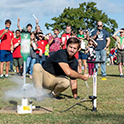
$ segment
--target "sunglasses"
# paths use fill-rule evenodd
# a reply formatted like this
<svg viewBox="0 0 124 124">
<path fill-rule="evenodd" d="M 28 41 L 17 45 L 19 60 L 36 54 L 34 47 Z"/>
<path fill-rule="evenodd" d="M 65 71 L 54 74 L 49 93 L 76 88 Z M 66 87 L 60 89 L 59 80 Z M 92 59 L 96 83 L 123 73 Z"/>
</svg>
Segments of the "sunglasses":
<svg viewBox="0 0 124 124">
<path fill-rule="evenodd" d="M 98 27 L 102 27 L 102 25 L 97 25 Z"/>
<path fill-rule="evenodd" d="M 41 37 L 42 39 L 42 36 L 38 36 Z"/>
<path fill-rule="evenodd" d="M 124 32 L 120 32 L 120 33 L 124 33 Z"/>
</svg>

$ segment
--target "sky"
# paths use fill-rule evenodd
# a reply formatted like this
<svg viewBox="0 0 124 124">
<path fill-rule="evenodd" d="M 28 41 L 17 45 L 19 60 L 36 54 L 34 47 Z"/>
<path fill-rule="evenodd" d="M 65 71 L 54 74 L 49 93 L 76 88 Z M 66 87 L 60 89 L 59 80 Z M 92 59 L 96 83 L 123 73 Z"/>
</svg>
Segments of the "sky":
<svg viewBox="0 0 124 124">
<path fill-rule="evenodd" d="M 52 32 L 51 30 L 47 30 L 45 26 L 45 23 L 53 23 L 52 19 L 50 18 L 57 17 L 62 13 L 64 9 L 69 7 L 72 8 L 78 8 L 80 3 L 87 2 L 93 2 L 97 3 L 96 7 L 100 10 L 101 10 L 107 14 L 109 18 L 116 20 L 116 21 L 118 24 L 118 29 L 115 30 L 117 30 L 123 27 L 124 29 L 124 20 L 123 22 L 124 16 L 124 0 L 0 0 L 0 29 L 6 28 L 4 24 L 6 19 L 10 19 L 12 22 L 12 24 L 10 30 L 16 30 L 17 28 L 17 18 L 20 17 L 20 26 L 21 28 L 25 27 L 28 23 L 31 23 L 33 26 L 33 31 L 36 25 L 35 19 L 33 16 L 34 14 L 39 21 L 39 24 L 44 34 L 46 34 Z"/>
</svg>

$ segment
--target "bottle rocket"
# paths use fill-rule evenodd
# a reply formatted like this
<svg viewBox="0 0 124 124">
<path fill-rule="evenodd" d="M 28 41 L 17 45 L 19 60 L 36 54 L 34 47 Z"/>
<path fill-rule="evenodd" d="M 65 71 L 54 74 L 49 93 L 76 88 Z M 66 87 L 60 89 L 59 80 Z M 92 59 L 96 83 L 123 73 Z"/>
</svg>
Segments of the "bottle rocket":
<svg viewBox="0 0 124 124">
<path fill-rule="evenodd" d="M 21 36 L 21 54 L 23 58 L 23 59 L 25 62 L 30 53 L 30 34 L 28 33 L 22 33 Z"/>
</svg>

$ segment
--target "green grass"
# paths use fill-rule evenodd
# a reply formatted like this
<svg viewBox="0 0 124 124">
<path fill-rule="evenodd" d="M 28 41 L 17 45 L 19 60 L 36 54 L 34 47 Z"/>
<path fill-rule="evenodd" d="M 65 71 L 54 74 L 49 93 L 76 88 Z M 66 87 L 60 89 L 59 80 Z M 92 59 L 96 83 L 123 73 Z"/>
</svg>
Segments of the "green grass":
<svg viewBox="0 0 124 124">
<path fill-rule="evenodd" d="M 123 124 L 124 122 L 124 78 L 120 78 L 119 75 L 118 68 L 115 64 L 114 66 L 107 66 L 107 80 L 105 81 L 101 81 L 102 77 L 100 75 L 100 69 L 99 69 L 97 82 L 98 80 L 97 93 L 97 107 L 98 111 L 97 112 L 93 112 L 91 111 L 92 107 L 92 103 L 90 102 L 83 102 L 78 105 L 75 106 L 69 110 L 65 112 L 61 113 L 60 112 L 70 107 L 76 103 L 81 101 L 80 100 L 76 100 L 72 98 L 69 98 L 72 96 L 70 88 L 69 88 L 65 91 L 61 95 L 63 99 L 59 100 L 56 100 L 48 98 L 41 102 L 38 102 L 33 100 L 33 105 L 39 105 L 43 107 L 53 107 L 53 111 L 52 113 L 38 114 L 27 114 L 23 115 L 13 114 L 0 114 L 0 124 Z M 0 109 L 4 106 L 14 106 L 8 102 L 10 101 L 8 100 L 3 97 L 5 92 L 10 89 L 16 86 L 16 84 L 8 79 L 0 79 Z M 87 88 L 84 81 L 80 80 L 78 80 L 78 96 L 81 98 L 85 98 L 87 95 Z M 89 87 L 89 95 L 92 95 L 92 80 L 91 78 L 87 80 Z M 17 99 L 18 104 L 22 103 L 21 102 L 21 99 Z M 31 80 L 27 79 L 28 82 L 31 82 Z"/>
</svg>

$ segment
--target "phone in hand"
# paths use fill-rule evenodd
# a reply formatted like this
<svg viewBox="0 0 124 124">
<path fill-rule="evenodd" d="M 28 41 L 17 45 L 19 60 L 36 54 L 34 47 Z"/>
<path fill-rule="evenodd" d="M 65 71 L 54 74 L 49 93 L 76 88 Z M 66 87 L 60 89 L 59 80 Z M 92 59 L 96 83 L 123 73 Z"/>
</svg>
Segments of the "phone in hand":
<svg viewBox="0 0 124 124">
<path fill-rule="evenodd" d="M 57 34 L 55 33 L 54 32 L 55 38 L 57 38 Z"/>
<path fill-rule="evenodd" d="M 99 32 L 102 30 L 98 29 Z"/>
<path fill-rule="evenodd" d="M 5 27 L 5 29 L 10 29 L 7 27 Z"/>
</svg>

